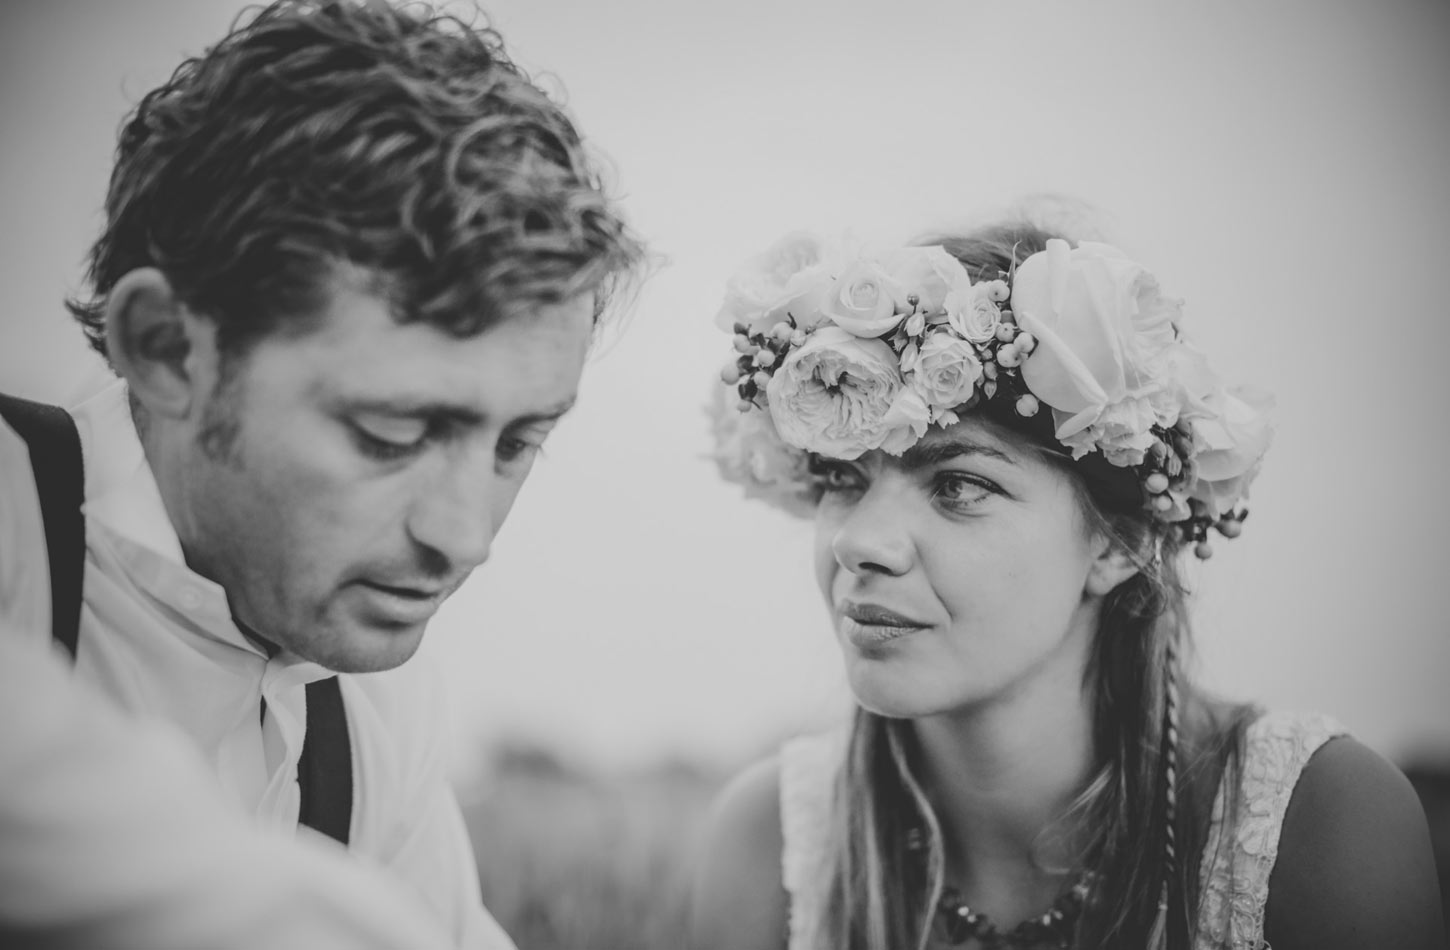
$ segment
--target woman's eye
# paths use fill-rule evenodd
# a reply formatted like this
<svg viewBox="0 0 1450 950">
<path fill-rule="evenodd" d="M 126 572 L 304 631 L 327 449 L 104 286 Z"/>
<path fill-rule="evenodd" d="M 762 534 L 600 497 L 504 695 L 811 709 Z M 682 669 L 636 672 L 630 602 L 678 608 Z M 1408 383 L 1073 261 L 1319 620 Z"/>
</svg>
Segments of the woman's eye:
<svg viewBox="0 0 1450 950">
<path fill-rule="evenodd" d="M 810 469 L 812 478 L 818 487 L 828 492 L 836 492 L 856 490 L 862 486 L 862 478 L 854 468 L 846 464 L 817 459 L 813 462 Z"/>
<path fill-rule="evenodd" d="M 933 498 L 948 507 L 961 508 L 970 506 L 995 493 L 996 487 L 986 480 L 976 476 L 948 472 L 939 474 L 936 478 L 933 490 Z"/>
</svg>

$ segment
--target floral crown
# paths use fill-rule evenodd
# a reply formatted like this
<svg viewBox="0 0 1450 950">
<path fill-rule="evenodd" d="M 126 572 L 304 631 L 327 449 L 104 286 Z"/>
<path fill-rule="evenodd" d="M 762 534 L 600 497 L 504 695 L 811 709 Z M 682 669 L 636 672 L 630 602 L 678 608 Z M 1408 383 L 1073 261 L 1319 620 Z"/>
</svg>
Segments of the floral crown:
<svg viewBox="0 0 1450 950">
<path fill-rule="evenodd" d="M 850 461 L 875 448 L 899 456 L 933 425 L 951 426 L 963 412 L 988 402 L 1024 419 L 1050 412 L 1053 436 L 1075 461 L 1095 453 L 1117 469 L 1133 470 L 1145 507 L 1203 559 L 1209 557 L 1208 529 L 1236 538 L 1247 511 L 1242 505 L 1271 437 L 1268 398 L 1241 388 L 1227 389 L 1179 329 L 1182 302 L 1162 296 L 1155 278 L 1112 245 L 1054 239 L 1008 271 L 973 280 L 961 262 L 940 246 L 907 247 L 872 255 L 798 232 L 749 262 L 731 279 L 717 324 L 734 335 L 735 356 L 720 376 L 738 395 L 738 412 L 715 413 L 716 457 L 724 476 L 793 511 L 808 507 L 814 495 L 807 453 Z"/>
</svg>

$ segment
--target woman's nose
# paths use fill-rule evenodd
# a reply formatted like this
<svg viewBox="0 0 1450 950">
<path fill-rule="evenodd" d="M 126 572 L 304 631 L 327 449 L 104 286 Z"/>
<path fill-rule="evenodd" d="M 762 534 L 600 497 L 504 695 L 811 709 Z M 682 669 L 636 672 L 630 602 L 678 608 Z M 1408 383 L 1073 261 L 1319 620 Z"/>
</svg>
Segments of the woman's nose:
<svg viewBox="0 0 1450 950">
<path fill-rule="evenodd" d="M 904 518 L 900 500 L 890 486 L 877 483 L 866 490 L 838 523 L 831 544 L 832 551 L 839 565 L 856 576 L 874 573 L 898 576 L 910 570 L 915 548 Z"/>
</svg>

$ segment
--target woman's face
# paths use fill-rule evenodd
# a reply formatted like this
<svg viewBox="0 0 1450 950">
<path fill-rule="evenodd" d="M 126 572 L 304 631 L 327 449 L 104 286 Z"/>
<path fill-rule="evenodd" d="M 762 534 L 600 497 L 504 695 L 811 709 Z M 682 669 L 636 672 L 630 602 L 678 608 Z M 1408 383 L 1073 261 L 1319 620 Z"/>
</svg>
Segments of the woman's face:
<svg viewBox="0 0 1450 950">
<path fill-rule="evenodd" d="M 852 690 L 863 707 L 887 716 L 916 717 L 972 709 L 1035 685 L 1078 691 L 1097 619 L 1107 543 L 1088 529 L 1071 479 L 1014 435 L 983 420 L 968 417 L 945 430 L 935 427 L 899 459 L 876 450 L 853 462 L 822 460 L 819 471 L 824 492 L 817 514 L 816 564 L 818 580 L 832 613 Z"/>
</svg>

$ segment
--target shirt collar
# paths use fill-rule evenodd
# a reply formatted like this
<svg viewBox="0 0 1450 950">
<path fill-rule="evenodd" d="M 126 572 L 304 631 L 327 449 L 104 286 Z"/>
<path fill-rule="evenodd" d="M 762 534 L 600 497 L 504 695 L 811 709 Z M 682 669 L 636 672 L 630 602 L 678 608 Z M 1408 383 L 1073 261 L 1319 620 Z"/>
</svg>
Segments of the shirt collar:
<svg viewBox="0 0 1450 950">
<path fill-rule="evenodd" d="M 132 417 L 126 384 L 118 379 L 72 410 L 84 449 L 85 473 L 85 514 L 132 544 L 146 548 L 177 566 L 185 568 L 185 561 L 180 542 L 167 513 L 152 471 L 147 461 Z"/>
</svg>

